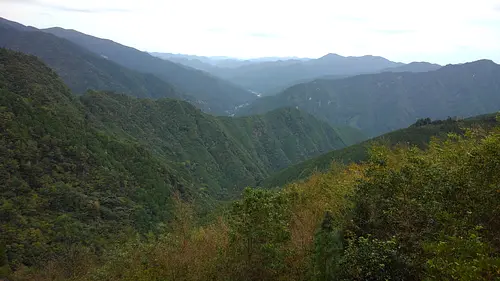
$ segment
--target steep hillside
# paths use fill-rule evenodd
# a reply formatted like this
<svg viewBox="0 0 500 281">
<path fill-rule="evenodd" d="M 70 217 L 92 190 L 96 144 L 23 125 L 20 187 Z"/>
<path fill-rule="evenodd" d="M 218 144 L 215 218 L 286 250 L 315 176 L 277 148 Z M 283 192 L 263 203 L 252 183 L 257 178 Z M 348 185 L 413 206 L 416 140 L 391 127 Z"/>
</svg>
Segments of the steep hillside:
<svg viewBox="0 0 500 281">
<path fill-rule="evenodd" d="M 399 144 L 412 146 L 416 146 L 424 149 L 433 137 L 440 138 L 444 138 L 450 133 L 463 134 L 465 129 L 476 127 L 489 128 L 498 124 L 495 119 L 495 114 L 484 115 L 457 121 L 451 119 L 443 121 L 437 120 L 427 124 L 425 122 L 421 125 L 417 123 L 407 128 L 388 133 L 361 143 L 327 153 L 281 170 L 262 182 L 261 186 L 268 188 L 279 186 L 283 186 L 288 183 L 309 177 L 314 173 L 327 171 L 331 166 L 333 162 L 345 164 L 353 162 L 360 162 L 368 160 L 369 156 L 368 150 L 371 145 L 376 144 L 382 144 L 390 146 L 394 146 Z"/>
<path fill-rule="evenodd" d="M 223 215 L 200 225 L 192 215 L 191 205 L 176 201 L 176 218 L 171 228 L 156 236 L 148 234 L 148 239 L 140 240 L 133 236 L 128 243 L 121 243 L 103 254 L 74 250 L 52 259 L 40 267 L 15 272 L 11 280 L 63 280 L 86 281 L 115 280 L 226 280 L 264 281 L 287 280 L 293 281 L 356 280 L 468 280 L 489 281 L 498 279 L 500 266 L 500 193 L 497 189 L 500 185 L 500 127 L 488 131 L 476 130 L 465 136 L 451 136 L 443 140 L 433 140 L 428 149 L 399 147 L 395 149 L 378 147 L 369 161 L 344 167 L 334 168 L 305 180 L 274 189 L 246 188 L 240 199 L 227 206 Z M 430 120 L 421 120 L 415 125 L 424 126 Z"/>
<path fill-rule="evenodd" d="M 392 73 L 388 72 L 377 74 L 361 75 L 344 79 L 328 80 L 318 80 L 308 83 L 300 84 L 289 88 L 277 96 L 261 98 L 248 106 L 241 109 L 239 115 L 263 113 L 280 107 L 296 107 L 332 124 L 345 124 L 359 129 L 371 137 L 408 126 L 413 123 L 419 118 L 445 119 L 449 116 L 465 117 L 494 112 L 500 109 L 500 66 L 488 60 L 483 60 L 459 65 L 449 65 L 435 71 L 418 73 Z"/>
<path fill-rule="evenodd" d="M 150 100 L 131 97 L 126 95 L 91 91 L 80 97 L 73 96 L 56 73 L 35 57 L 0 48 L 0 159 L 0 244 L 6 244 L 8 259 L 14 267 L 20 264 L 36 264 L 48 257 L 69 251 L 68 247 L 91 245 L 94 250 L 100 250 L 122 233 L 154 231 L 158 223 L 170 220 L 171 200 L 174 193 L 179 193 L 184 200 L 196 199 L 198 206 L 220 199 L 228 199 L 240 193 L 243 187 L 256 184 L 274 171 L 327 151 L 344 147 L 344 141 L 335 129 L 309 115 L 293 109 L 281 109 L 264 115 L 240 118 L 216 117 L 203 113 L 187 102 L 169 99 Z M 349 130 L 343 136 L 352 134 Z"/>
<path fill-rule="evenodd" d="M 69 41 L 41 31 L 21 31 L 0 23 L 0 47 L 6 48 L 37 56 L 58 73 L 74 93 L 82 94 L 90 89 L 115 91 L 139 97 L 158 98 L 165 97 L 189 99 L 185 95 L 166 82 L 150 74 L 145 74 L 130 70 L 104 58 L 96 55 Z"/>
<path fill-rule="evenodd" d="M 208 112 L 225 115 L 232 111 L 235 107 L 253 100 L 257 97 L 250 92 L 224 80 L 215 77 L 205 72 L 181 65 L 155 57 L 147 53 L 117 43 L 110 40 L 98 38 L 72 30 L 68 30 L 60 28 L 51 28 L 44 31 L 66 39 L 95 53 L 128 68 L 145 73 L 150 73 L 174 85 L 180 89 L 196 98 L 199 107 Z"/>
<path fill-rule="evenodd" d="M 174 191 L 189 194 L 190 187 L 164 162 L 159 161 L 146 147 L 125 138 L 117 138 L 93 127 L 81 105 L 52 70 L 45 66 L 35 57 L 0 49 L 0 168 L 0 244 L 5 244 L 9 261 L 14 267 L 22 263 L 28 265 L 35 264 L 52 255 L 66 252 L 69 246 L 88 245 L 98 249 L 106 245 L 108 238 L 124 232 L 131 228 L 146 231 L 153 229 L 158 222 L 167 220 L 169 213 L 169 201 Z"/>
<path fill-rule="evenodd" d="M 327 124 L 297 110 L 281 109 L 263 115 L 239 118 L 215 117 L 205 114 L 186 102 L 164 99 L 155 101 L 142 99 L 135 99 L 127 96 L 107 93 L 92 92 L 81 97 L 87 112 L 94 118 L 93 122 L 105 131 L 114 133 L 118 137 L 129 137 L 149 147 L 166 161 L 174 161 L 189 171 L 194 181 L 198 183 L 211 195 L 217 197 L 231 196 L 240 191 L 242 187 L 254 185 L 274 171 L 321 153 L 346 146 L 336 131 Z"/>
</svg>

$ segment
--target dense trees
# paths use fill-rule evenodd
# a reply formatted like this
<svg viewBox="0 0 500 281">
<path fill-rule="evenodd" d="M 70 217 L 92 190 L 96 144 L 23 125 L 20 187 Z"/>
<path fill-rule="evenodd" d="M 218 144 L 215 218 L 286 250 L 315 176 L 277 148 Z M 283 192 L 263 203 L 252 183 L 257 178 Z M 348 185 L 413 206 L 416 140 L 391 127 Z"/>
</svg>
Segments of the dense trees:
<svg viewBox="0 0 500 281">
<path fill-rule="evenodd" d="M 205 213 L 216 206 L 216 201 L 237 196 L 245 185 L 254 185 L 275 170 L 331 149 L 344 147 L 347 140 L 327 124 L 297 110 L 284 109 L 260 116 L 240 118 L 216 117 L 205 114 L 187 102 L 166 99 L 154 100 L 139 99 L 120 94 L 97 92 L 92 91 L 80 97 L 74 96 L 54 72 L 34 57 L 0 48 L 0 228 L 1 232 L 0 243 L 5 246 L 10 267 L 17 269 L 24 265 L 33 266 L 62 255 L 72 249 L 76 252 L 85 251 L 98 253 L 134 233 L 144 234 L 161 232 L 161 223 L 169 224 L 172 219 L 172 195 L 178 193 L 183 200 L 196 202 L 195 212 Z"/>
<path fill-rule="evenodd" d="M 422 119 L 407 130 L 392 132 L 385 144 L 354 146 L 336 155 L 343 158 L 343 163 L 328 163 L 329 169 L 276 189 L 245 189 L 237 201 L 214 204 L 215 198 L 225 199 L 239 194 L 242 185 L 254 185 L 272 171 L 320 152 L 346 143 L 345 137 L 326 124 L 296 110 L 286 109 L 247 118 L 218 118 L 206 115 L 185 102 L 165 99 L 156 101 L 138 99 L 114 93 L 90 92 L 82 97 L 74 97 L 55 72 L 33 57 L 0 48 L 0 278 L 7 276 L 15 280 L 353 280 L 497 280 L 500 276 L 500 136 L 499 117 L 483 116 L 474 119 L 437 121 Z M 212 212 L 200 219 L 199 210 Z M 321 163 L 333 160 L 328 155 Z M 427 144 L 431 136 L 439 136 Z M 356 164 L 350 160 L 365 160 Z"/>
<path fill-rule="evenodd" d="M 476 127 L 490 128 L 496 124 L 495 118 L 495 114 L 487 114 L 461 120 L 450 118 L 443 120 L 436 120 L 432 121 L 430 118 L 420 119 L 414 124 L 407 128 L 394 131 L 358 144 L 341 149 L 332 151 L 288 167 L 272 175 L 264 180 L 260 185 L 267 188 L 286 185 L 288 183 L 307 178 L 316 172 L 323 172 L 330 169 L 332 161 L 340 163 L 361 162 L 365 161 L 369 159 L 369 148 L 374 144 L 382 144 L 392 146 L 400 144 L 415 145 L 421 148 L 426 148 L 432 138 L 446 138 L 449 133 L 464 134 L 467 128 Z"/>
<path fill-rule="evenodd" d="M 10 264 L 15 268 L 22 264 L 32 265 L 64 252 L 69 245 L 90 246 L 97 251 L 107 244 L 108 238 L 127 232 L 129 228 L 146 231 L 153 230 L 158 222 L 167 220 L 169 211 L 168 207 L 172 191 L 182 189 L 185 185 L 168 164 L 161 162 L 145 147 L 130 140 L 116 138 L 89 125 L 81 106 L 53 72 L 35 58 L 1 49 L 0 54 L 0 133 L 0 227 L 2 235 L 0 243 L 5 245 Z"/>
<path fill-rule="evenodd" d="M 363 164 L 352 164 L 346 167 L 338 166 L 323 174 L 315 174 L 306 181 L 291 184 L 279 190 L 246 189 L 241 200 L 235 202 L 217 219 L 205 226 L 196 226 L 189 216 L 181 215 L 180 226 L 146 242 L 131 242 L 134 246 L 122 246 L 110 253 L 104 264 L 89 266 L 83 273 L 72 276 L 73 280 L 208 280 L 495 280 L 500 278 L 499 207 L 500 127 L 488 132 L 482 129 L 469 130 L 465 136 L 452 135 L 444 141 L 432 141 L 427 151 L 414 147 L 399 147 L 392 149 L 382 146 L 373 146 L 370 151 L 370 160 Z M 188 214 L 185 206 L 173 213 Z M 33 276 L 19 271 L 18 277 Z M 45 280 L 44 273 L 39 273 L 39 280 Z M 63 276 L 59 268 L 55 276 Z"/>
<path fill-rule="evenodd" d="M 260 116 L 255 116 L 238 118 L 216 117 L 205 114 L 186 102 L 164 99 L 155 101 L 135 98 L 117 94 L 97 92 L 90 92 L 80 98 L 87 113 L 92 117 L 92 121 L 105 131 L 122 138 L 132 138 L 136 141 L 152 148 L 156 155 L 169 162 L 176 162 L 180 168 L 213 197 L 220 197 L 240 192 L 241 188 L 249 185 L 253 186 L 265 178 L 272 172 L 315 155 L 345 146 L 349 139 L 341 135 L 343 129 L 335 130 L 327 124 L 297 110 L 283 109 Z"/>
</svg>

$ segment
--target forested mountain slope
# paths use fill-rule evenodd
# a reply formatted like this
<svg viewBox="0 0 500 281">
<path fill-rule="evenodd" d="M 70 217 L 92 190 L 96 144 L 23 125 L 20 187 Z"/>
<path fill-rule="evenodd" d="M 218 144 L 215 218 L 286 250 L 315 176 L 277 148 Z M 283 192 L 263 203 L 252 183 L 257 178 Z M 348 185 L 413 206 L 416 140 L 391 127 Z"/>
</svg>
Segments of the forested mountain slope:
<svg viewBox="0 0 500 281">
<path fill-rule="evenodd" d="M 24 31 L 7 26 L 0 23 L 0 47 L 6 48 L 34 55 L 40 58 L 49 66 L 57 72 L 74 93 L 83 94 L 89 89 L 114 91 L 139 97 L 158 98 L 165 97 L 190 99 L 166 82 L 150 74 L 145 74 L 130 70 L 95 54 L 69 41 L 41 31 Z"/>
<path fill-rule="evenodd" d="M 95 123 L 105 130 L 121 137 L 131 137 L 150 148 L 166 161 L 174 161 L 189 171 L 194 181 L 199 183 L 213 196 L 230 195 L 265 178 L 272 172 L 319 154 L 346 146 L 345 142 L 333 128 L 309 115 L 294 109 L 282 109 L 262 115 L 238 118 L 222 117 L 214 117 L 203 113 L 188 103 L 176 100 L 163 99 L 155 101 L 143 99 L 137 99 L 122 95 L 106 93 L 93 92 L 81 97 L 82 102 Z"/>
<path fill-rule="evenodd" d="M 167 163 L 158 160 L 148 148 L 126 138 L 118 138 L 97 129 L 91 123 L 83 107 L 53 71 L 34 57 L 0 49 L 0 215 L 1 243 L 5 243 L 8 258 L 12 265 L 24 264 L 29 265 L 38 263 L 54 254 L 66 251 L 70 245 L 91 245 L 94 249 L 105 246 L 107 237 L 113 237 L 130 228 L 147 231 L 168 217 L 171 196 L 174 192 L 189 193 L 189 187 Z"/>
<path fill-rule="evenodd" d="M 412 146 L 416 146 L 422 149 L 426 148 L 432 138 L 444 139 L 450 133 L 463 134 L 466 129 L 478 127 L 488 129 L 498 124 L 495 118 L 497 114 L 488 114 L 461 120 L 456 120 L 452 119 L 431 121 L 430 119 L 422 119 L 408 128 L 397 130 L 363 142 L 339 150 L 335 150 L 286 168 L 274 174 L 262 182 L 261 186 L 268 188 L 279 186 L 283 186 L 288 183 L 307 178 L 316 172 L 324 172 L 331 168 L 332 163 L 348 164 L 355 162 L 361 162 L 369 159 L 369 148 L 376 143 L 393 147 L 397 145 Z"/>
<path fill-rule="evenodd" d="M 3 234 L 0 243 L 6 243 L 9 262 L 13 264 L 36 264 L 52 255 L 66 251 L 70 245 L 89 245 L 96 249 L 102 247 L 117 235 L 129 231 L 147 232 L 155 229 L 158 223 L 170 219 L 170 201 L 174 193 L 179 193 L 185 200 L 196 199 L 198 204 L 237 195 L 246 185 L 255 185 L 274 171 L 327 151 L 344 147 L 348 141 L 343 137 L 352 133 L 338 134 L 337 130 L 307 114 L 294 109 L 281 109 L 264 115 L 240 118 L 216 117 L 204 113 L 187 102 L 169 99 L 150 100 L 131 97 L 126 95 L 92 91 L 79 97 L 73 96 L 55 72 L 34 57 L 0 48 L 0 168 L 1 216 L 0 227 Z"/>
<path fill-rule="evenodd" d="M 153 74 L 163 80 L 172 84 L 195 98 L 199 107 L 205 111 L 210 113 L 226 115 L 234 110 L 235 107 L 253 100 L 257 97 L 250 92 L 236 85 L 211 75 L 205 72 L 155 57 L 147 53 L 109 40 L 98 38 L 72 30 L 68 30 L 61 28 L 50 28 L 42 31 L 54 34 L 59 37 L 64 38 L 97 54 L 128 68 L 145 73 Z"/>
<path fill-rule="evenodd" d="M 354 280 L 475 280 L 488 281 L 498 279 L 500 267 L 500 216 L 498 187 L 500 183 L 500 127 L 487 130 L 471 129 L 466 136 L 451 135 L 443 140 L 433 140 L 425 151 L 414 147 L 389 148 L 380 146 L 374 148 L 371 158 L 363 163 L 331 169 L 324 173 L 317 174 L 305 181 L 295 182 L 278 189 L 245 189 L 242 197 L 231 204 L 223 214 L 208 222 L 200 225 L 192 215 L 192 206 L 176 201 L 175 217 L 171 228 L 142 240 L 133 237 L 103 254 L 87 251 L 69 251 L 48 261 L 39 267 L 16 271 L 13 280 L 73 280 L 77 281 L 124 280 L 233 280 L 264 281 L 287 280 L 295 281 Z M 428 123 L 423 119 L 418 125 Z"/>
<path fill-rule="evenodd" d="M 263 113 L 280 107 L 296 107 L 332 124 L 345 124 L 359 129 L 371 137 L 408 126 L 420 118 L 444 119 L 450 116 L 466 117 L 494 112 L 500 109 L 500 66 L 489 60 L 481 60 L 474 62 L 457 65 L 449 65 L 434 71 L 418 73 L 386 73 L 363 75 L 343 79 L 329 80 L 318 80 L 308 83 L 300 84 L 289 88 L 277 96 L 261 98 L 248 106 L 241 109 L 239 115 Z"/>
</svg>

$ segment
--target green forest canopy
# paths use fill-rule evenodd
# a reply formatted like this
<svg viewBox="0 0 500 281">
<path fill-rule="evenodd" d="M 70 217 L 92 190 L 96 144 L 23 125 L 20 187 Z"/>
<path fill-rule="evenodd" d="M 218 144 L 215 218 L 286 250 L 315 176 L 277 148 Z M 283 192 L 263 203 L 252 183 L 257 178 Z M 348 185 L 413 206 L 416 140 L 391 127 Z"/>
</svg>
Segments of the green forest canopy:
<svg viewBox="0 0 500 281">
<path fill-rule="evenodd" d="M 297 110 L 286 109 L 259 116 L 240 118 L 215 117 L 205 114 L 186 102 L 168 99 L 152 100 L 139 99 L 124 95 L 92 91 L 80 97 L 74 96 L 53 71 L 34 57 L 0 48 L 0 106 L 1 136 L 0 140 L 1 218 L 2 241 L 6 246 L 7 258 L 13 266 L 35 265 L 67 250 L 70 245 L 88 247 L 99 252 L 109 243 L 128 233 L 157 231 L 159 226 L 172 218 L 172 196 L 177 193 L 184 200 L 197 202 L 197 211 L 208 211 L 217 200 L 226 200 L 238 195 L 244 186 L 255 185 L 274 171 L 333 149 L 345 147 L 350 142 L 343 136 L 353 136 L 350 132 L 342 135 L 327 124 Z"/>
</svg>

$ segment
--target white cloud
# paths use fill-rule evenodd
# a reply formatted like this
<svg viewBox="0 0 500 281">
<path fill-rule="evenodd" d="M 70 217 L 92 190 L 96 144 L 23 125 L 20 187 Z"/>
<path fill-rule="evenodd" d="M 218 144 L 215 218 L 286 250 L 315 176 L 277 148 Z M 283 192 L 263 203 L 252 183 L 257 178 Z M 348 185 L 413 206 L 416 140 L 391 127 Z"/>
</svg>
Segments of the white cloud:
<svg viewBox="0 0 500 281">
<path fill-rule="evenodd" d="M 344 55 L 356 55 L 373 54 L 400 61 L 426 60 L 441 63 L 453 63 L 483 58 L 490 58 L 500 62 L 500 56 L 497 51 L 500 47 L 500 0 L 463 1 L 459 0 L 425 0 L 415 1 L 385 0 L 353 0 L 349 1 L 319 0 L 298 1 L 290 0 L 258 0 L 248 1 L 226 0 L 141 0 L 84 0 L 29 0 L 15 1 L 0 0 L 0 16 L 38 27 L 60 26 L 111 39 L 143 50 L 185 53 L 204 55 L 224 55 L 244 57 L 271 56 L 303 56 L 316 57 L 332 52 Z"/>
</svg>

